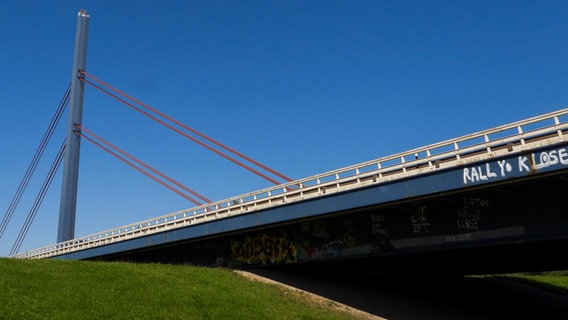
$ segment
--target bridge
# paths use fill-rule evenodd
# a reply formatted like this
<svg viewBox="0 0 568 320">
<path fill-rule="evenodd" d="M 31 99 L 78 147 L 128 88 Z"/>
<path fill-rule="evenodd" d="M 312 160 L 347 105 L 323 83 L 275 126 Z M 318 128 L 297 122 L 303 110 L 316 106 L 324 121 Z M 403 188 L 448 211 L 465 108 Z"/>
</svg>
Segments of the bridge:
<svg viewBox="0 0 568 320">
<path fill-rule="evenodd" d="M 565 252 L 568 241 L 568 221 L 561 194 L 567 184 L 568 150 L 566 139 L 568 108 L 554 112 L 325 173 L 147 220 L 108 230 L 18 254 L 16 258 L 112 259 L 229 265 L 234 267 L 330 261 L 345 263 L 360 260 L 378 260 L 415 257 L 431 254 L 443 255 L 445 261 L 454 254 L 472 255 L 481 262 L 486 254 L 498 265 L 505 269 L 513 268 L 507 262 L 523 263 L 516 268 L 565 268 L 568 261 Z"/>
<path fill-rule="evenodd" d="M 568 268 L 568 216 L 564 207 L 562 193 L 568 183 L 568 147 L 566 137 L 568 126 L 568 109 L 562 109 L 527 119 L 309 177 L 275 184 L 271 187 L 217 201 L 200 198 L 196 207 L 84 236 L 65 238 L 55 244 L 13 255 L 17 258 L 153 261 L 236 267 L 283 266 L 354 268 L 361 270 L 452 270 L 456 272 L 491 272 L 564 269 Z M 83 86 L 89 84 L 119 99 L 116 95 L 103 88 L 105 83 L 85 72 L 84 67 L 74 67 Z M 71 124 L 70 135 L 95 140 L 99 137 L 80 125 L 79 120 Z"/>
</svg>

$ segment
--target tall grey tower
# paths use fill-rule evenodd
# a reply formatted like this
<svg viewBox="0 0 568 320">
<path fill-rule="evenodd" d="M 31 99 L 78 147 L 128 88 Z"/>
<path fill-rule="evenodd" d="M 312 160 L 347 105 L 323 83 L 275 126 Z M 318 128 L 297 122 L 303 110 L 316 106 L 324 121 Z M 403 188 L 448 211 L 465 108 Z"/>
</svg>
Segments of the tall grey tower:
<svg viewBox="0 0 568 320">
<path fill-rule="evenodd" d="M 89 15 L 85 10 L 80 10 L 78 13 L 75 42 L 73 66 L 72 71 L 70 95 L 70 103 L 65 150 L 64 168 L 60 206 L 59 221 L 57 241 L 63 242 L 74 238 L 78 179 L 80 146 L 80 136 L 74 132 L 79 129 L 75 126 L 81 123 L 82 119 L 84 88 L 81 71 L 85 70 L 86 61 Z"/>
</svg>

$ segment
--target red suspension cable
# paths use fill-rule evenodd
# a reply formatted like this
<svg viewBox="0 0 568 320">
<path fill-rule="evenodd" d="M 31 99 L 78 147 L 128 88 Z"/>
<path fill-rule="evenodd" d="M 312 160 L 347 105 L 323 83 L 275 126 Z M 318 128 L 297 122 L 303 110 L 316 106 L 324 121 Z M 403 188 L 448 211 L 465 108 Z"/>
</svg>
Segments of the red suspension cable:
<svg viewBox="0 0 568 320">
<path fill-rule="evenodd" d="M 119 97 L 90 81 L 84 78 L 83 81 L 121 102 L 131 108 L 174 131 L 183 136 L 206 148 L 211 151 L 240 166 L 252 172 L 277 185 L 281 183 L 273 179 L 262 173 L 239 161 L 219 151 L 189 135 L 143 110 L 139 108 Z"/>
<path fill-rule="evenodd" d="M 84 75 L 90 78 L 111 90 L 128 99 L 144 107 L 174 123 L 181 127 L 222 148 L 240 157 L 285 180 L 289 182 L 293 180 L 292 179 L 268 167 L 233 149 L 211 138 L 188 126 L 159 111 L 140 101 L 132 97 L 108 84 L 88 73 L 84 71 L 81 71 Z M 275 184 L 279 184 L 277 181 Z"/>
<path fill-rule="evenodd" d="M 153 168 L 134 157 L 112 144 L 106 140 L 95 134 L 93 132 L 78 124 L 75 126 L 82 131 L 84 131 L 88 134 L 92 136 L 96 139 L 102 142 L 106 145 L 110 147 L 124 156 L 137 163 L 147 169 L 179 187 L 202 200 L 206 203 L 210 203 L 212 201 L 193 190 Z"/>
<path fill-rule="evenodd" d="M 171 186 L 149 173 L 145 171 L 136 165 L 104 146 L 96 141 L 90 137 L 82 133 L 80 130 L 76 130 L 75 133 L 86 139 L 105 151 L 132 167 L 138 171 L 143 174 L 166 187 L 181 196 L 197 205 L 203 205 L 200 202 Z"/>
</svg>

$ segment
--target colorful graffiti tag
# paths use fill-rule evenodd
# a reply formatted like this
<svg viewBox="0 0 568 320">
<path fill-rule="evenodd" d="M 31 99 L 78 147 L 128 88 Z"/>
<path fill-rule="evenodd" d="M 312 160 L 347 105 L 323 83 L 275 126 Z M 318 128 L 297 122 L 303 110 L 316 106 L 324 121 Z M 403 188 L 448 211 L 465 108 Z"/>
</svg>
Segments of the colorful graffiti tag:
<svg viewBox="0 0 568 320">
<path fill-rule="evenodd" d="M 237 265 L 243 264 L 252 265 L 260 264 L 260 265 L 297 262 L 297 257 L 298 247 L 289 239 L 286 234 L 276 235 L 271 235 L 267 233 L 262 233 L 254 236 L 246 236 L 241 239 L 231 241 L 231 248 L 232 264 Z"/>
</svg>

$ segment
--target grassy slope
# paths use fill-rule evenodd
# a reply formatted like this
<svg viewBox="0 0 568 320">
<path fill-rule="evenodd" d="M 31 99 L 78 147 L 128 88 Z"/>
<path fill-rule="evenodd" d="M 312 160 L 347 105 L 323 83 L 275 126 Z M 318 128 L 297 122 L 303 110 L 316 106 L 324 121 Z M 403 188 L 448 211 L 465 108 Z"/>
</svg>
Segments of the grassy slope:
<svg viewBox="0 0 568 320">
<path fill-rule="evenodd" d="M 558 292 L 564 294 L 568 294 L 568 271 L 551 271 L 553 272 L 533 273 L 523 273 L 515 274 L 497 275 L 497 277 L 503 277 L 503 278 L 527 283 L 533 285 L 542 287 L 552 291 Z"/>
<path fill-rule="evenodd" d="M 183 266 L 105 262 L 38 260 L 23 260 L 0 258 L 0 319 L 157 319 L 248 319 L 348 319 L 352 317 L 309 304 L 292 295 L 286 295 L 284 291 L 274 286 L 248 280 L 228 270 Z"/>
<path fill-rule="evenodd" d="M 159 264 L 138 264 L 130 263 L 42 260 L 23 260 L 0 258 L 0 319 L 181 319 L 320 319 L 353 319 L 352 315 L 338 313 L 323 306 L 310 303 L 294 295 L 288 295 L 279 287 L 248 280 L 229 270 Z M 568 293 L 568 271 L 537 274 L 511 274 L 497 276 L 552 286 L 561 292 Z"/>
</svg>

